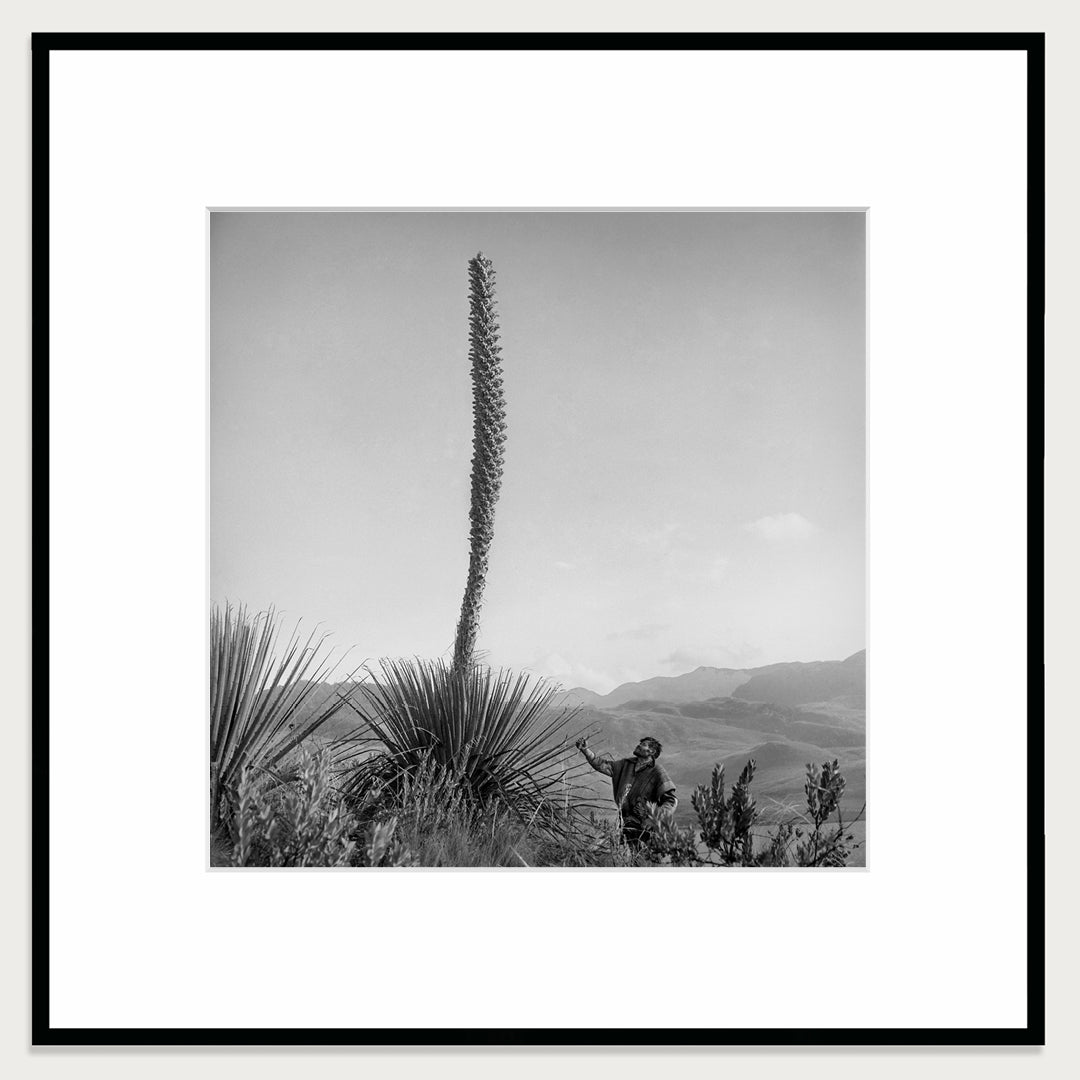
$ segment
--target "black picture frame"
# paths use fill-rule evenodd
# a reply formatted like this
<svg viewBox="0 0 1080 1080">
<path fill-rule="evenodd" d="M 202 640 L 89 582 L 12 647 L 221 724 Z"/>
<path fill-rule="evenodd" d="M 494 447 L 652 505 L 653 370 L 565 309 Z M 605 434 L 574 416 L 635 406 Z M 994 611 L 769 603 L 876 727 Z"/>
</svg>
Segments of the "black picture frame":
<svg viewBox="0 0 1080 1080">
<path fill-rule="evenodd" d="M 1045 35 L 1034 33 L 732 33 L 444 33 L 43 33 L 32 35 L 32 328 L 33 437 L 32 525 L 36 556 L 32 572 L 33 614 L 32 815 L 32 1043 L 36 1046 L 220 1046 L 224 1045 L 447 1046 L 722 1046 L 745 1045 L 783 1046 L 1042 1045 L 1045 1041 L 1045 945 L 1043 527 L 1045 219 Z M 274 1028 L 78 1028 L 53 1026 L 50 1021 L 49 834 L 49 510 L 49 54 L 61 50 L 604 50 L 663 50 L 884 50 L 1021 51 L 1027 57 L 1027 543 L 1027 883 L 1027 1025 L 1007 1028 L 518 1028 Z"/>
</svg>

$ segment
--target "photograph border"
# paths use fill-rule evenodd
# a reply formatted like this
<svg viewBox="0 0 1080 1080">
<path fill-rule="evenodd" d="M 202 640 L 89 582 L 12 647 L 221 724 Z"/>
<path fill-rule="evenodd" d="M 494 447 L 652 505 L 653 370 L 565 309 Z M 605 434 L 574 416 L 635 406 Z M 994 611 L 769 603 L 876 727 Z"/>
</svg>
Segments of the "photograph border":
<svg viewBox="0 0 1080 1080">
<path fill-rule="evenodd" d="M 1045 1041 L 1045 941 L 1043 528 L 1045 236 L 1045 35 L 1028 33 L 743 33 L 437 33 L 45 33 L 32 35 L 32 451 L 35 464 L 32 483 L 32 528 L 38 555 L 33 564 L 32 652 L 35 695 L 32 716 L 32 817 L 35 840 L 32 847 L 32 1043 L 37 1046 L 182 1045 L 526 1046 L 675 1045 L 699 1046 L 888 1045 L 1042 1045 Z M 524 50 L 717 51 L 1022 51 L 1027 57 L 1027 590 L 1027 786 L 1026 790 L 1027 1022 L 1023 1027 L 971 1028 L 413 1028 L 58 1028 L 50 1023 L 49 835 L 49 487 L 49 241 L 49 60 L 51 51 L 184 50 Z"/>
</svg>

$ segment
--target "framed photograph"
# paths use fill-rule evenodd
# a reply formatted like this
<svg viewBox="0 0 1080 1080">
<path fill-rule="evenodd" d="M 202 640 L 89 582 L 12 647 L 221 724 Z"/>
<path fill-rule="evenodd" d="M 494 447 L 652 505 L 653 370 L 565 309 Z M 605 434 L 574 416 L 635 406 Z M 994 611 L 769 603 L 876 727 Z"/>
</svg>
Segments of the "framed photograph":
<svg viewBox="0 0 1080 1080">
<path fill-rule="evenodd" d="M 33 38 L 35 593 L 33 1037 L 35 1044 L 552 1045 L 1041 1044 L 1044 1037 L 1042 583 L 1043 36 L 1031 34 L 129 34 L 39 34 Z M 270 992 L 217 993 L 226 982 Z"/>
</svg>

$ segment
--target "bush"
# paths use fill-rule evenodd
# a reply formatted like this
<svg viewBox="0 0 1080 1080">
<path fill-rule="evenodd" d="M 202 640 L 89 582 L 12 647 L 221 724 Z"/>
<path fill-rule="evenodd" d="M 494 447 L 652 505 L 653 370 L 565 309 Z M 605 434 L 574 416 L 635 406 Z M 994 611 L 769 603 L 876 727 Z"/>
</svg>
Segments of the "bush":
<svg viewBox="0 0 1080 1080">
<path fill-rule="evenodd" d="M 701 828 L 697 840 L 691 828 L 679 828 L 655 806 L 651 805 L 642 854 L 651 863 L 687 866 L 844 867 L 854 846 L 848 846 L 854 837 L 846 831 L 840 808 L 845 782 L 836 759 L 819 766 L 808 762 L 804 787 L 807 801 L 807 815 L 779 822 L 772 833 L 756 839 L 753 829 L 759 815 L 750 787 L 757 763 L 751 758 L 726 799 L 724 792 L 724 765 L 715 765 L 710 784 L 697 786 L 691 800 Z M 835 815 L 836 825 L 827 826 L 831 816 Z"/>
<path fill-rule="evenodd" d="M 840 803 L 846 782 L 839 770 L 838 761 L 824 762 L 819 771 L 817 766 L 808 763 L 805 789 L 811 826 L 805 843 L 798 844 L 796 851 L 797 864 L 801 866 L 844 866 L 850 853 L 846 843 L 854 838 L 846 834 L 840 811 Z M 830 829 L 825 827 L 828 820 L 835 812 L 838 823 Z M 801 838 L 804 830 L 796 829 L 796 836 Z"/>
<path fill-rule="evenodd" d="M 393 819 L 373 822 L 363 831 L 357 819 L 331 784 L 331 754 L 325 747 L 313 753 L 306 747 L 302 749 L 296 781 L 282 783 L 269 776 L 257 779 L 255 770 L 245 770 L 238 787 L 237 811 L 232 820 L 231 866 L 310 867 L 377 866 L 415 865 L 415 859 L 395 835 L 397 822 Z"/>
<path fill-rule="evenodd" d="M 724 799 L 724 764 L 714 766 L 710 786 L 700 785 L 690 798 L 701 826 L 701 841 L 712 851 L 716 852 L 723 865 L 754 865 L 754 859 L 752 827 L 757 819 L 757 808 L 750 789 L 757 763 L 751 758 L 744 767 L 728 798 Z"/>
</svg>

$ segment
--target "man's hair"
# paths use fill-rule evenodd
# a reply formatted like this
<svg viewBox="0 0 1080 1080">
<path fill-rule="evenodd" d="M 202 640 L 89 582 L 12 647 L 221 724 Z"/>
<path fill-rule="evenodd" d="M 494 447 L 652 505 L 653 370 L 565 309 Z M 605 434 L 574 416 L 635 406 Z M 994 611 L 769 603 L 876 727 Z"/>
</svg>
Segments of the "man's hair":
<svg viewBox="0 0 1080 1080">
<path fill-rule="evenodd" d="M 653 757 L 657 759 L 660 755 L 662 750 L 662 744 L 656 739 L 652 737 L 643 737 L 640 741 L 641 743 L 648 744 L 652 749 Z"/>
</svg>

